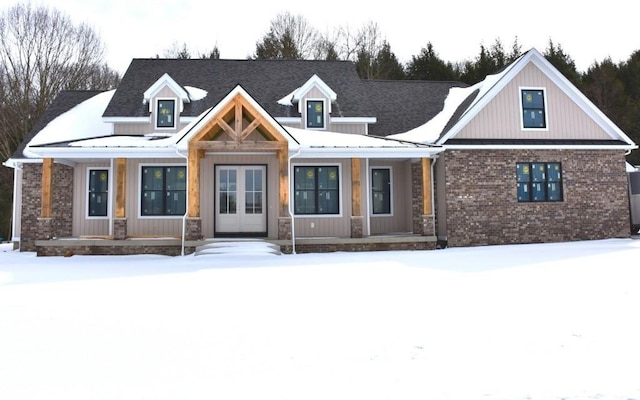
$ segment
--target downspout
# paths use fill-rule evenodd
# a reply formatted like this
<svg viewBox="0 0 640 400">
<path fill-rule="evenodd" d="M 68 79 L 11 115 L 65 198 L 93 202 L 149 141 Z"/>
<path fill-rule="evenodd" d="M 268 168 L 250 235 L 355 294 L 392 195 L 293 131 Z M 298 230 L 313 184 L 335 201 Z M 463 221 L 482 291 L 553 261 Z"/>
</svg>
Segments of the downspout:
<svg viewBox="0 0 640 400">
<path fill-rule="evenodd" d="M 109 192 L 108 214 L 109 216 L 109 235 L 113 240 L 113 226 L 114 222 L 113 209 L 113 201 L 114 201 L 113 197 L 114 193 L 113 189 L 114 169 L 114 159 L 112 158 L 110 159 L 109 186 L 108 190 Z"/>
<path fill-rule="evenodd" d="M 186 226 L 186 221 L 188 216 L 189 210 L 189 200 L 187 195 L 185 207 L 185 214 L 183 215 L 182 222 L 181 245 L 181 256 L 185 256 L 185 248 Z M 189 162 L 188 155 L 183 155 L 176 146 L 176 154 L 180 157 L 185 159 L 186 171 L 186 193 L 189 194 Z"/>
<path fill-rule="evenodd" d="M 296 254 L 295 245 L 295 225 L 294 212 L 292 204 L 293 204 L 292 199 L 292 190 L 293 186 L 290 178 L 288 181 L 289 186 L 288 195 L 288 207 L 291 218 L 291 228 L 292 254 Z M 299 156 L 302 151 L 299 147 L 296 153 L 288 157 L 288 167 L 287 165 L 289 177 L 291 178 L 291 160 L 295 157 Z"/>
</svg>

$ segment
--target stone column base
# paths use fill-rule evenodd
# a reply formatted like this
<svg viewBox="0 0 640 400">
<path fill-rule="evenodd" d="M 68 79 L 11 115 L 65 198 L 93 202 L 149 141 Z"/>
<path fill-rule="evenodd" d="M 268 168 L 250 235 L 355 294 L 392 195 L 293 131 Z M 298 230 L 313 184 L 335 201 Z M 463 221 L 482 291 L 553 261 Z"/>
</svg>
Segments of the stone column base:
<svg viewBox="0 0 640 400">
<path fill-rule="evenodd" d="M 127 219 L 125 218 L 114 218 L 113 223 L 113 236 L 114 240 L 125 240 L 127 237 Z"/>
<path fill-rule="evenodd" d="M 202 239 L 202 222 L 200 218 L 186 218 L 185 236 L 185 240 L 193 241 Z"/>
<path fill-rule="evenodd" d="M 278 240 L 292 240 L 292 221 L 291 217 L 278 217 Z"/>
<path fill-rule="evenodd" d="M 363 232 L 364 221 L 364 217 L 360 216 L 352 216 L 351 218 L 351 222 L 350 226 L 351 230 L 351 238 L 362 238 L 364 237 Z"/>
<path fill-rule="evenodd" d="M 424 236 L 434 236 L 436 235 L 435 226 L 435 220 L 434 215 L 422 215 L 422 230 L 421 234 Z"/>
<path fill-rule="evenodd" d="M 53 238 L 53 234 L 52 230 L 53 220 L 52 218 L 38 218 L 37 222 L 38 226 L 38 230 L 37 237 L 38 240 L 49 240 Z"/>
</svg>

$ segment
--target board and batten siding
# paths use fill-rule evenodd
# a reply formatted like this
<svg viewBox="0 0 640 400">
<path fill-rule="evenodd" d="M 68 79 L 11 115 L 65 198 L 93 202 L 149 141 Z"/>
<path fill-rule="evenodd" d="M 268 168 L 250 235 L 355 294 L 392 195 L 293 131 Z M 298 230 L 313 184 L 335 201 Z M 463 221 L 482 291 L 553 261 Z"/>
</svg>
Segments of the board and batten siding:
<svg viewBox="0 0 640 400">
<path fill-rule="evenodd" d="M 534 64 L 529 64 L 502 89 L 456 136 L 456 139 L 557 139 L 604 140 L 611 139 L 594 121 L 544 74 Z M 520 92 L 521 88 L 543 88 L 545 91 L 547 130 L 522 129 L 522 113 L 520 99 Z"/>
<path fill-rule="evenodd" d="M 371 185 L 371 169 L 376 168 L 391 168 L 392 174 L 391 180 L 392 208 L 392 215 L 373 215 L 372 206 L 369 206 L 371 214 L 370 218 L 371 230 L 371 235 L 393 233 L 406 233 L 412 231 L 412 200 L 410 195 L 411 191 L 411 163 L 407 161 L 395 161 L 373 160 L 370 162 L 369 175 L 369 185 Z M 371 202 L 371 192 L 365 196 L 361 198 Z"/>
<path fill-rule="evenodd" d="M 93 236 L 107 236 L 110 232 L 110 216 L 89 218 L 87 209 L 88 205 L 88 171 L 91 169 L 104 169 L 109 170 L 109 179 L 112 183 L 114 178 L 110 168 L 110 163 L 77 163 L 74 169 L 74 193 L 72 222 L 72 233 L 74 237 Z M 113 207 L 109 207 L 107 212 L 113 212 Z"/>
</svg>

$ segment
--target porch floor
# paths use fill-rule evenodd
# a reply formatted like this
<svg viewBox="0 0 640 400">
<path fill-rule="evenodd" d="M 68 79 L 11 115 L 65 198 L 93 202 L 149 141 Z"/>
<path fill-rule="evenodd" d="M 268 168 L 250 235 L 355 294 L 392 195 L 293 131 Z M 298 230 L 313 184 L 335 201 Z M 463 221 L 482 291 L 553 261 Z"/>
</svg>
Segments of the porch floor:
<svg viewBox="0 0 640 400">
<path fill-rule="evenodd" d="M 102 255 L 145 254 L 162 254 L 175 256 L 182 254 L 182 241 L 178 238 L 132 238 L 124 240 L 115 240 L 107 238 L 63 238 L 35 241 L 36 252 L 40 256 Z M 394 234 L 392 235 L 376 235 L 360 238 L 323 237 L 316 238 L 300 237 L 295 239 L 295 253 L 350 251 L 416 250 L 426 250 L 435 249 L 437 241 L 436 236 L 426 236 L 411 234 Z M 247 241 L 260 241 L 270 243 L 279 247 L 282 253 L 291 254 L 294 250 L 292 240 L 278 240 L 263 238 L 208 238 L 203 240 L 193 241 L 185 241 L 184 254 L 193 254 L 197 248 L 215 243 Z"/>
</svg>

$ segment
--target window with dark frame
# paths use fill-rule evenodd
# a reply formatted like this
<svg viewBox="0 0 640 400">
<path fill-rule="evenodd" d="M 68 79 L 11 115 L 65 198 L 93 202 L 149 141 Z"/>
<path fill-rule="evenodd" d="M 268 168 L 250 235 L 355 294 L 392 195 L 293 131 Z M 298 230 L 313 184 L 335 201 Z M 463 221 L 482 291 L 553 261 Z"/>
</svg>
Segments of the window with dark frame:
<svg viewBox="0 0 640 400">
<path fill-rule="evenodd" d="M 185 214 L 186 210 L 186 167 L 182 166 L 143 166 L 142 171 L 141 216 L 180 216 Z"/>
<path fill-rule="evenodd" d="M 521 91 L 522 105 L 523 128 L 534 129 L 543 129 L 547 127 L 545 109 L 544 90 L 540 89 L 524 89 Z"/>
<path fill-rule="evenodd" d="M 156 124 L 158 128 L 175 128 L 175 100 L 158 100 L 157 103 L 157 124 Z"/>
<path fill-rule="evenodd" d="M 371 171 L 372 199 L 372 210 L 373 214 L 391 214 L 391 168 L 373 168 Z"/>
<path fill-rule="evenodd" d="M 294 172 L 294 186 L 295 190 L 294 201 L 294 210 L 296 215 L 308 215 L 339 214 L 339 172 L 337 166 L 296 166 Z"/>
<path fill-rule="evenodd" d="M 324 102 L 320 100 L 308 100 L 307 103 L 307 125 L 306 123 L 307 128 L 325 128 L 324 107 Z"/>
<path fill-rule="evenodd" d="M 562 184 L 562 170 L 561 163 L 557 162 L 527 162 L 525 163 L 516 163 L 517 185 L 517 196 L 519 202 L 554 202 L 563 201 Z"/>
<path fill-rule="evenodd" d="M 109 171 L 106 169 L 89 169 L 88 194 L 88 217 L 108 217 L 108 197 Z"/>
</svg>

